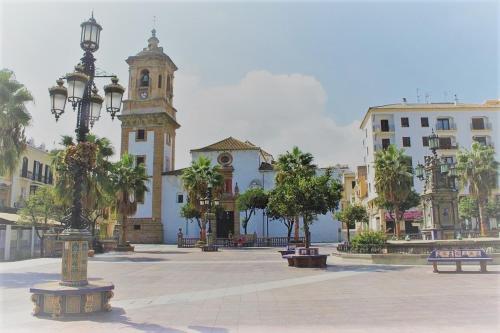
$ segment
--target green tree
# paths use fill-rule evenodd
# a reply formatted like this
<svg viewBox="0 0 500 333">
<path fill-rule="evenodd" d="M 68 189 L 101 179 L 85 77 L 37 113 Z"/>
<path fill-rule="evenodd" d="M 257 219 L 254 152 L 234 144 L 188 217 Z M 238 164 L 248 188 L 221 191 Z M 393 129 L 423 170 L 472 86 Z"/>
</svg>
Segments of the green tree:
<svg viewBox="0 0 500 333">
<path fill-rule="evenodd" d="M 240 212 L 244 212 L 245 216 L 242 221 L 242 225 L 244 230 L 244 234 L 247 235 L 247 227 L 252 215 L 254 215 L 257 209 L 265 209 L 268 203 L 269 198 L 267 193 L 261 188 L 251 188 L 246 191 L 238 196 L 236 201 L 237 207 Z"/>
<path fill-rule="evenodd" d="M 350 238 L 349 229 L 354 228 L 355 226 L 355 222 L 368 223 L 369 219 L 368 214 L 365 207 L 361 205 L 357 204 L 352 204 L 354 205 L 349 205 L 340 211 L 336 212 L 335 218 L 341 222 L 346 226 L 347 232 L 347 241 L 350 242 Z"/>
<path fill-rule="evenodd" d="M 26 146 L 25 129 L 30 124 L 31 116 L 26 107 L 26 103 L 33 101 L 33 97 L 26 87 L 17 81 L 13 72 L 7 69 L 0 70 L 0 175 L 9 174 L 13 173 L 16 167 L 20 157 Z"/>
<path fill-rule="evenodd" d="M 286 186 L 279 185 L 272 189 L 269 194 L 269 198 L 267 207 L 267 211 L 268 217 L 274 220 L 279 221 L 283 223 L 287 229 L 287 237 L 289 243 L 290 241 L 292 232 L 295 221 L 298 214 L 295 205 L 295 200 L 291 196 L 287 195 Z"/>
<path fill-rule="evenodd" d="M 400 221 L 402 217 L 401 208 L 402 204 L 407 200 L 412 191 L 412 181 L 413 177 L 408 155 L 404 155 L 404 151 L 391 144 L 387 149 L 381 150 L 375 154 L 375 186 L 377 193 L 380 198 L 378 202 L 383 204 L 380 208 L 387 208 L 394 213 L 395 231 L 397 237 L 400 237 Z"/>
<path fill-rule="evenodd" d="M 197 160 L 191 162 L 191 166 L 183 170 L 182 176 L 183 186 L 188 193 L 189 202 L 201 212 L 201 208 L 199 204 L 200 200 L 201 199 L 206 197 L 209 185 L 214 189 L 214 195 L 217 196 L 221 190 L 223 182 L 223 177 L 220 171 L 220 165 L 211 165 L 211 160 L 204 156 L 200 156 Z M 202 227 L 200 231 L 200 238 L 203 242 L 205 238 L 206 223 L 206 219 L 202 222 Z"/>
<path fill-rule="evenodd" d="M 279 156 L 277 166 L 276 183 L 276 187 L 280 191 L 284 191 L 284 198 L 293 202 L 292 207 L 292 211 L 302 216 L 306 247 L 310 247 L 310 236 L 309 227 L 314 221 L 319 214 L 324 214 L 337 208 L 341 197 L 342 187 L 338 181 L 332 177 L 332 171 L 328 169 L 321 175 L 316 175 L 316 166 L 312 164 L 313 156 L 309 153 L 303 153 L 299 148 L 294 147 L 292 151 Z"/>
<path fill-rule="evenodd" d="M 398 220 L 399 221 L 403 221 L 404 213 L 412 208 L 416 207 L 420 205 L 421 199 L 420 195 L 412 188 L 410 192 L 404 201 L 399 202 L 398 206 L 396 207 L 392 204 L 385 201 L 383 197 L 378 197 L 375 202 L 377 206 L 385 209 L 389 214 L 394 221 Z"/>
<path fill-rule="evenodd" d="M 24 206 L 20 209 L 21 221 L 23 223 L 28 223 L 34 226 L 42 225 L 47 229 L 49 219 L 59 220 L 63 217 L 64 210 L 62 206 L 58 204 L 55 192 L 53 188 L 48 186 L 44 186 L 38 188 L 34 194 L 30 195 L 24 203 Z M 40 230 L 36 229 L 37 233 L 37 237 L 39 237 L 41 241 L 41 257 L 44 257 L 44 244 L 43 231 L 41 234 Z"/>
<path fill-rule="evenodd" d="M 202 229 L 201 218 L 201 213 L 200 211 L 195 205 L 188 201 L 181 207 L 181 211 L 180 213 L 181 217 L 182 217 L 190 221 L 191 221 L 195 220 L 200 230 Z"/>
<path fill-rule="evenodd" d="M 460 182 L 463 188 L 467 189 L 471 196 L 477 200 L 479 210 L 480 232 L 482 236 L 486 235 L 488 220 L 486 214 L 486 207 L 491 191 L 496 186 L 498 175 L 498 163 L 495 159 L 495 153 L 493 148 L 489 146 L 483 145 L 477 142 L 474 142 L 470 151 L 461 149 L 457 154 L 457 173 L 459 176 Z"/>
<path fill-rule="evenodd" d="M 137 209 L 137 199 L 143 197 L 144 193 L 148 191 L 146 184 L 149 178 L 146 174 L 145 166 L 142 164 L 135 165 L 133 156 L 125 153 L 118 162 L 114 163 L 110 176 L 117 199 L 116 203 L 118 211 L 122 218 L 122 229 L 121 246 L 127 246 L 127 222 L 128 216 L 134 214 Z"/>
<path fill-rule="evenodd" d="M 459 216 L 462 219 L 471 221 L 473 217 L 477 221 L 479 221 L 479 210 L 478 206 L 477 201 L 476 199 L 468 195 L 460 198 L 458 206 L 458 210 Z"/>
</svg>

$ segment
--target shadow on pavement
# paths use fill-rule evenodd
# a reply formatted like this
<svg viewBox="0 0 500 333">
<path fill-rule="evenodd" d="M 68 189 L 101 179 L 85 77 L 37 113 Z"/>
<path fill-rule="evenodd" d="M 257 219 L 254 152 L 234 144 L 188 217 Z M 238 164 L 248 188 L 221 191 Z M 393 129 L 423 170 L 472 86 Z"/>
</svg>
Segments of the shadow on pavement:
<svg viewBox="0 0 500 333">
<path fill-rule="evenodd" d="M 175 329 L 152 323 L 144 322 L 135 322 L 131 320 L 127 316 L 125 311 L 121 308 L 113 307 L 111 312 L 100 313 L 96 313 L 92 315 L 82 315 L 75 316 L 58 318 L 54 319 L 50 317 L 41 317 L 39 318 L 52 321 L 69 322 L 88 321 L 102 323 L 106 323 L 110 324 L 115 323 L 119 323 L 142 332 L 149 332 L 158 333 L 162 332 L 169 333 L 185 333 L 185 331 Z"/>
<path fill-rule="evenodd" d="M 378 272 L 380 273 L 396 271 L 401 271 L 406 270 L 412 268 L 412 266 L 403 266 L 381 265 L 328 265 L 326 269 L 322 269 L 323 271 L 334 272 L 352 271 L 355 272 Z"/>
<path fill-rule="evenodd" d="M 168 261 L 168 259 L 160 258 L 137 257 L 113 256 L 104 256 L 102 257 L 95 257 L 91 259 L 87 260 L 90 262 L 98 261 L 103 262 L 151 262 Z"/>
<path fill-rule="evenodd" d="M 225 333 L 229 332 L 227 329 L 223 328 L 212 327 L 202 326 L 188 326 L 188 328 L 195 330 L 201 333 Z"/>
<path fill-rule="evenodd" d="M 153 254 L 188 254 L 191 252 L 173 251 L 163 251 L 159 250 L 155 251 L 146 251 L 148 250 L 138 251 L 136 249 L 135 253 Z"/>
<path fill-rule="evenodd" d="M 28 272 L 24 272 L 22 273 L 4 273 L 0 274 L 0 287 L 7 288 L 27 288 L 32 286 L 36 284 L 48 282 L 61 279 L 60 273 L 50 273 Z"/>
</svg>

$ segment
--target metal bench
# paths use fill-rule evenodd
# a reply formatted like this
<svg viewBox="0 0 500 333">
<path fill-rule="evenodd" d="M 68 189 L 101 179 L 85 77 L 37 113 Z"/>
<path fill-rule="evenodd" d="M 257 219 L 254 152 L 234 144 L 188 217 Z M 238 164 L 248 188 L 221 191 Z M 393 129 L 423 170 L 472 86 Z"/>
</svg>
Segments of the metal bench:
<svg viewBox="0 0 500 333">
<path fill-rule="evenodd" d="M 456 265 L 456 272 L 462 272 L 462 262 L 480 262 L 480 272 L 487 272 L 487 262 L 493 260 L 486 253 L 483 249 L 456 249 L 454 250 L 433 250 L 427 260 L 433 264 L 433 272 L 438 273 L 437 263 L 448 262 L 454 262 Z"/>
</svg>

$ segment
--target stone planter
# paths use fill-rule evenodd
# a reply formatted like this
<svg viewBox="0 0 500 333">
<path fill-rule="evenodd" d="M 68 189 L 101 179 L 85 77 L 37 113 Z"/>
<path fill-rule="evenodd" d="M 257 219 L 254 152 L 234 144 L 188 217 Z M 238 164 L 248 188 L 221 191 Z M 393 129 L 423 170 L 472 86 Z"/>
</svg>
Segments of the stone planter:
<svg viewBox="0 0 500 333">
<path fill-rule="evenodd" d="M 118 244 L 116 240 L 112 239 L 106 239 L 104 240 L 99 240 L 99 242 L 102 246 L 103 248 L 103 252 L 108 252 L 116 250 Z"/>
<path fill-rule="evenodd" d="M 115 251 L 122 252 L 133 252 L 134 250 L 134 246 L 133 246 L 128 242 L 124 245 L 117 245 L 117 248 L 116 246 Z"/>
<path fill-rule="evenodd" d="M 95 253 L 95 251 L 93 250 L 88 250 L 88 257 L 94 257 Z"/>
<path fill-rule="evenodd" d="M 324 268 L 328 265 L 326 263 L 328 255 L 319 254 L 319 248 L 297 248 L 293 254 L 284 255 L 283 258 L 286 258 L 289 266 L 293 267 L 306 268 Z"/>
</svg>

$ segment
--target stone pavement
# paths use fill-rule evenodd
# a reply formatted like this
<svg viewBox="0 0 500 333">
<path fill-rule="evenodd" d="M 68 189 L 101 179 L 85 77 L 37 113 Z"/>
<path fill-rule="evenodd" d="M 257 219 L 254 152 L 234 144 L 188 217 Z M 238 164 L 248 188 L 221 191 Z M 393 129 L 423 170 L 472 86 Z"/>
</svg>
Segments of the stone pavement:
<svg viewBox="0 0 500 333">
<path fill-rule="evenodd" d="M 212 332 L 216 333 L 235 332 L 499 332 L 500 296 L 500 266 L 489 266 L 490 274 L 478 274 L 479 266 L 463 266 L 468 272 L 461 274 L 433 274 L 431 266 L 387 266 L 337 262 L 337 258 L 329 257 L 327 270 L 290 268 L 274 249 L 226 249 L 213 253 L 201 253 L 199 249 L 180 249 L 167 245 L 137 245 L 135 253 L 112 253 L 89 258 L 89 278 L 100 278 L 114 282 L 116 288 L 112 312 L 92 316 L 57 319 L 31 317 L 32 304 L 28 290 L 32 284 L 59 279 L 60 259 L 45 258 L 0 264 L 0 332 Z M 321 253 L 332 253 L 332 246 L 322 246 Z"/>
</svg>

